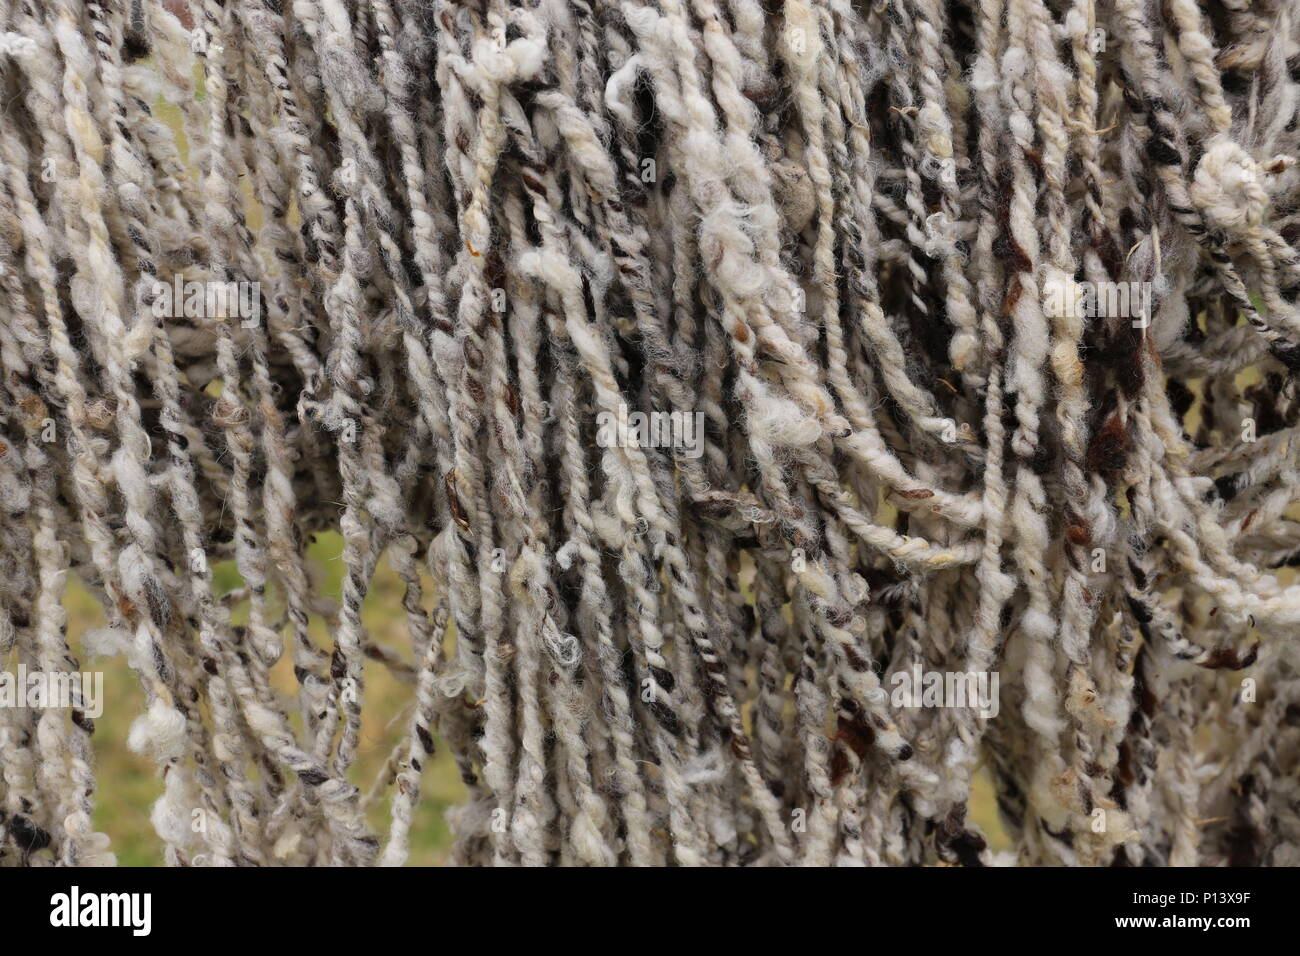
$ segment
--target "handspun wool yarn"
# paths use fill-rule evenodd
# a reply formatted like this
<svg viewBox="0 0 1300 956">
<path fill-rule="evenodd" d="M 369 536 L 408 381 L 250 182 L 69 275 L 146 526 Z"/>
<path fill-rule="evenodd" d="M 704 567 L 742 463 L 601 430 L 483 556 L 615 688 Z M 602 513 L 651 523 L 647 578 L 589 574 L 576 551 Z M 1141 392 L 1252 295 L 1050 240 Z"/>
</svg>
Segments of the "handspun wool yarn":
<svg viewBox="0 0 1300 956">
<path fill-rule="evenodd" d="M 0 661 L 43 672 L 91 669 L 95 655 L 123 655 L 146 697 L 128 741 L 161 770 L 153 819 L 171 864 L 401 864 L 434 748 L 452 753 L 469 796 L 448 814 L 456 864 L 718 865 L 851 864 L 1292 865 L 1300 862 L 1300 593 L 1288 577 L 1300 558 L 1300 311 L 1299 8 L 1281 0 L 0 0 Z M 111 864 L 110 838 L 94 829 L 93 719 L 73 708 L 0 708 L 0 864 Z M 356 780 L 367 663 L 404 675 L 411 692 L 403 740 L 376 782 Z M 892 691 L 916 672 L 998 675 L 999 705 L 910 706 Z M 404 582 L 405 647 L 372 642 L 360 610 L 381 561 Z M 333 529 L 342 538 L 342 601 L 323 595 L 304 554 L 312 535 Z M 1012 849 L 995 853 L 966 811 L 975 773 L 987 772 Z M 63 597 L 72 573 L 102 602 L 107 627 L 70 635 Z M 608 442 L 599 430 L 634 413 L 702 424 L 693 444 L 624 427 Z M 251 311 L 179 307 L 188 284 L 253 290 Z M 1076 308 L 1089 290 L 1133 290 L 1128 308 Z M 372 832 L 364 808 L 373 796 L 391 800 L 389 832 Z M 244 584 L 221 594 L 212 567 L 232 559 Z M 290 655 L 297 698 L 268 677 Z M 159 118 L 162 103 L 180 109 L 183 136 Z"/>
</svg>

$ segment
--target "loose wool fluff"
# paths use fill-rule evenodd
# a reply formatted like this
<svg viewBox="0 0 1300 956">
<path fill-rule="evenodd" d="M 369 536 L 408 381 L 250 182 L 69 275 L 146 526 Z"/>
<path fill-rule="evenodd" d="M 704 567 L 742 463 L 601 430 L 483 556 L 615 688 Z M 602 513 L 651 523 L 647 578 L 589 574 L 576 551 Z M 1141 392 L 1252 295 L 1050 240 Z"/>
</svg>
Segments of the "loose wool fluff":
<svg viewBox="0 0 1300 956">
<path fill-rule="evenodd" d="M 455 863 L 498 865 L 1300 864 L 1300 595 L 1289 568 L 1300 563 L 1300 255 L 1300 4 L 1275 0 L 0 0 L 0 659 L 10 671 L 81 672 L 100 654 L 125 658 L 146 695 L 128 743 L 160 768 L 153 819 L 171 864 L 402 864 L 434 748 L 453 754 L 469 796 L 448 814 Z M 0 707 L 0 864 L 112 864 L 109 837 L 93 828 L 93 721 L 71 707 Z M 402 741 L 377 781 L 355 779 L 369 660 L 411 688 Z M 405 647 L 371 641 L 360 608 L 381 562 L 404 583 Z M 966 811 L 976 771 L 990 778 L 1011 850 L 995 852 Z M 326 530 L 342 534 L 342 602 L 323 595 L 304 548 Z M 103 603 L 105 627 L 70 636 L 63 604 L 70 571 Z M 898 691 L 932 674 L 989 678 L 993 699 Z M 213 565 L 233 559 L 243 584 L 229 595 L 214 587 Z M 390 799 L 388 832 L 372 832 L 366 809 Z M 297 698 L 268 674 L 288 654 Z M 169 102 L 184 122 L 180 136 L 157 113 Z"/>
</svg>

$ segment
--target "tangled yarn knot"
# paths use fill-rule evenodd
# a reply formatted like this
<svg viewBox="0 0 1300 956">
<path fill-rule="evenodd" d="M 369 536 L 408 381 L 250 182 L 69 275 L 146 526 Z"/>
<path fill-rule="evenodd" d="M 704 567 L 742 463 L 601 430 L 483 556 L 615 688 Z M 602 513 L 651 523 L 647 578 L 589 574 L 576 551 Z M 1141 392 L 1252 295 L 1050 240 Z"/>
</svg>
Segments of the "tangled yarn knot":
<svg viewBox="0 0 1300 956">
<path fill-rule="evenodd" d="M 1266 175 L 1260 166 L 1241 145 L 1225 136 L 1218 136 L 1207 143 L 1204 154 L 1196 167 L 1190 193 L 1211 226 L 1230 232 L 1242 232 L 1264 223 L 1270 201 L 1265 186 Z"/>
</svg>

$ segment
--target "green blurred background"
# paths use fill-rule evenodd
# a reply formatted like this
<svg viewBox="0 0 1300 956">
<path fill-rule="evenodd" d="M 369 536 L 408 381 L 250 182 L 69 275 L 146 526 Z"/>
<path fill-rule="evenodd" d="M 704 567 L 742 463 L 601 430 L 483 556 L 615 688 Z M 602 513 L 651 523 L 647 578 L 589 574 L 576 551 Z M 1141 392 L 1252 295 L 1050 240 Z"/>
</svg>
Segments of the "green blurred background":
<svg viewBox="0 0 1300 956">
<path fill-rule="evenodd" d="M 132 721 L 144 711 L 144 698 L 137 679 L 121 657 L 81 660 L 82 670 L 103 670 L 105 707 L 93 737 L 98 785 L 95 827 L 111 836 L 120 865 L 151 866 L 163 863 L 163 847 L 149 820 L 151 805 L 161 795 L 162 781 L 150 758 L 131 752 L 125 745 Z M 367 793 L 392 750 L 407 731 L 413 690 L 395 679 L 384 665 L 367 658 L 361 744 L 351 780 Z M 449 754 L 439 741 L 439 752 L 425 767 L 421 800 L 412 827 L 410 865 L 437 865 L 447 860 L 450 838 L 442 812 L 462 799 L 465 790 Z M 390 647 L 409 660 L 410 651 L 401 599 L 404 586 L 386 563 L 381 563 L 363 606 L 363 621 L 369 641 Z M 318 534 L 308 553 L 313 575 L 322 593 L 336 600 L 341 596 L 342 540 L 336 533 Z M 69 613 L 69 640 L 79 652 L 81 635 L 91 628 L 104 626 L 104 616 L 96 600 L 72 578 L 65 603 Z M 991 783 L 982 771 L 976 777 L 969 816 L 984 828 L 994 850 L 1008 845 L 997 819 Z M 228 593 L 242 584 L 232 561 L 213 567 L 219 593 Z M 297 691 L 287 653 L 271 674 L 275 685 L 289 696 Z M 370 823 L 383 838 L 389 823 L 388 804 L 390 790 L 369 809 Z M 322 647 L 330 647 L 322 620 L 312 617 L 312 632 Z M 237 624 L 246 616 L 246 605 L 236 606 L 233 616 Z"/>
<path fill-rule="evenodd" d="M 163 847 L 148 818 L 152 804 L 161 794 L 162 782 L 151 758 L 131 752 L 125 745 L 132 721 L 144 711 L 144 697 L 137 678 L 119 656 L 80 661 L 83 670 L 104 672 L 104 713 L 97 721 L 93 737 L 98 785 L 95 828 L 110 835 L 121 865 L 161 865 Z M 413 689 L 398 682 L 382 664 L 366 659 L 362 740 L 351 780 L 367 792 L 393 749 L 408 731 Z M 413 822 L 410 863 L 431 866 L 445 860 L 450 840 L 442 810 L 462 799 L 465 790 L 450 756 L 440 744 L 436 757 L 425 766 L 421 802 Z M 362 609 L 368 640 L 395 648 L 409 660 L 410 652 L 401 600 L 403 585 L 385 562 L 377 573 Z M 341 596 L 342 539 L 335 533 L 320 534 L 307 553 L 320 592 L 336 600 Z M 74 649 L 80 651 L 80 637 L 87 629 L 104 626 L 105 620 L 97 601 L 71 577 L 65 605 L 69 614 L 69 639 Z M 223 562 L 212 569 L 219 594 L 229 593 L 243 584 L 232 562 Z M 297 693 L 288 653 L 271 672 L 274 685 L 289 696 Z M 370 810 L 370 822 L 382 836 L 387 831 L 387 793 Z M 321 647 L 331 648 L 323 621 L 313 616 L 310 629 Z M 237 624 L 246 619 L 246 605 L 240 604 L 232 615 Z"/>
</svg>

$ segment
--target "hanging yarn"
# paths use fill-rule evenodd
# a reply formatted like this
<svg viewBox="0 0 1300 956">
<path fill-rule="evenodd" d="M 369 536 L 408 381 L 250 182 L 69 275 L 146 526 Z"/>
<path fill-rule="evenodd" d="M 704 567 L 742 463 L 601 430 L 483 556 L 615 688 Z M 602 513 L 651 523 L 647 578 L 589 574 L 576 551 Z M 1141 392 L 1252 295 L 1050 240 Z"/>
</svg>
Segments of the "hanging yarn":
<svg viewBox="0 0 1300 956">
<path fill-rule="evenodd" d="M 424 768 L 445 747 L 468 790 L 447 816 L 457 865 L 1295 865 L 1300 862 L 1300 594 L 1289 569 L 1300 563 L 1300 256 L 1300 21 L 1290 0 L 522 0 L 0 0 L 0 663 L 44 675 L 89 671 L 103 654 L 124 657 L 144 691 L 127 743 L 160 770 L 152 821 L 171 865 L 399 865 L 407 861 Z M 68 707 L 0 706 L 0 865 L 112 864 L 111 839 L 95 829 L 94 721 L 77 693 Z M 358 779 L 367 666 L 393 670 L 409 689 L 401 741 L 376 781 Z M 403 644 L 371 641 L 361 608 L 381 567 L 402 581 Z M 305 553 L 314 534 L 341 536 L 342 599 L 327 599 Z M 977 774 L 988 774 L 1010 849 L 997 852 L 967 809 Z M 104 627 L 70 634 L 64 596 L 73 576 L 103 605 Z M 228 560 L 243 580 L 225 594 L 212 569 Z M 389 800 L 387 833 L 368 822 L 372 798 Z M 270 674 L 287 657 L 292 693 Z"/>
</svg>

